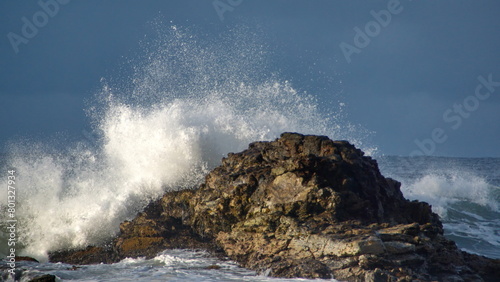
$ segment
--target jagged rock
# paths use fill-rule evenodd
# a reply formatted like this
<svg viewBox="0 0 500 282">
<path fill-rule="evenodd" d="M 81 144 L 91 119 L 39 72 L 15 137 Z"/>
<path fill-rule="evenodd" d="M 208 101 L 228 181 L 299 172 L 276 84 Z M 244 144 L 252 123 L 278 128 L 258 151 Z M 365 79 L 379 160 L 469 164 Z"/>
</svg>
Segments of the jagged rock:
<svg viewBox="0 0 500 282">
<path fill-rule="evenodd" d="M 323 136 L 306 136 L 294 133 L 284 133 L 274 142 L 253 142 L 247 150 L 224 158 L 221 165 L 210 172 L 199 189 L 165 193 L 163 198 L 151 204 L 133 220 L 122 224 L 120 236 L 114 240 L 104 256 L 115 260 L 128 256 L 152 256 L 165 248 L 200 248 L 212 250 L 222 249 L 223 253 L 243 266 L 271 276 L 280 277 L 329 278 L 352 281 L 409 281 L 413 280 L 468 281 L 493 281 L 500 276 L 500 261 L 461 252 L 452 241 L 445 239 L 439 218 L 427 203 L 405 200 L 399 188 L 401 183 L 380 174 L 377 162 L 346 141 L 333 141 Z M 63 256 L 51 256 L 52 261 L 66 261 Z"/>
</svg>

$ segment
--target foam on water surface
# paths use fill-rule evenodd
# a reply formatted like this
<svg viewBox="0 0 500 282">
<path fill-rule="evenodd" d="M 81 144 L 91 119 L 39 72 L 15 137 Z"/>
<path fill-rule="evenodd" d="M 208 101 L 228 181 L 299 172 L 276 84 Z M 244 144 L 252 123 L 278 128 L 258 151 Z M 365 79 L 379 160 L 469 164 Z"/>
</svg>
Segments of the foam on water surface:
<svg viewBox="0 0 500 282">
<path fill-rule="evenodd" d="M 154 259 L 135 258 L 137 259 L 128 258 L 113 264 L 108 264 L 86 265 L 75 267 L 71 265 L 59 263 L 42 263 L 20 262 L 18 266 L 27 269 L 22 276 L 22 281 L 26 281 L 42 273 L 55 275 L 63 280 L 80 281 L 97 281 L 101 282 L 110 281 L 211 281 L 245 281 L 268 282 L 280 282 L 317 281 L 312 279 L 305 279 L 297 278 L 291 279 L 273 278 L 260 275 L 253 271 L 239 267 L 235 262 L 217 259 L 202 251 L 178 250 L 168 250 L 158 254 Z M 337 281 L 333 279 L 325 281 Z"/>
</svg>

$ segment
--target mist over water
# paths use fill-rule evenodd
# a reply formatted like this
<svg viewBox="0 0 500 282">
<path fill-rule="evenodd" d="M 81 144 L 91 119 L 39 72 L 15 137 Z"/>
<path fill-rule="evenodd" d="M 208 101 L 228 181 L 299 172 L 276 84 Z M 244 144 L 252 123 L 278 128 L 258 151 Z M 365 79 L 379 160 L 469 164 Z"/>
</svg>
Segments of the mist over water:
<svg viewBox="0 0 500 282">
<path fill-rule="evenodd" d="M 16 169 L 18 236 L 17 254 L 45 260 L 49 251 L 82 247 L 87 245 L 104 243 L 116 234 L 122 221 L 131 218 L 151 200 L 159 197 L 167 190 L 194 187 L 201 182 L 208 170 L 218 165 L 221 158 L 228 153 L 242 150 L 251 142 L 259 140 L 272 140 L 286 131 L 325 135 L 335 139 L 346 139 L 370 154 L 375 149 L 363 143 L 368 133 L 347 121 L 340 107 L 334 113 L 321 113 L 314 97 L 296 89 L 267 65 L 267 47 L 259 43 L 258 37 L 246 31 L 235 31 L 213 41 L 197 37 L 190 32 L 177 27 L 158 24 L 158 38 L 143 42 L 144 51 L 140 59 L 128 61 L 134 71 L 131 77 L 106 78 L 102 80 L 102 88 L 86 110 L 94 128 L 95 138 L 88 139 L 83 136 L 80 142 L 69 144 L 63 149 L 56 149 L 53 144 L 33 141 L 11 142 L 5 165 Z M 5 234 L 3 234 L 1 254 L 6 253 Z M 3 210 L 7 202 L 6 195 L 1 195 L 1 205 Z"/>
</svg>

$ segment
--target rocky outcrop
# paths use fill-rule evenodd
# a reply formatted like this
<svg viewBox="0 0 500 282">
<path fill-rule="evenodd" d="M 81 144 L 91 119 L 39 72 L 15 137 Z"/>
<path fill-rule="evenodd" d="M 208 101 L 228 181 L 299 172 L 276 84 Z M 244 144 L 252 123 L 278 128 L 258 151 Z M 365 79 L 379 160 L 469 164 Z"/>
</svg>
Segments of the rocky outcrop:
<svg viewBox="0 0 500 282">
<path fill-rule="evenodd" d="M 246 150 L 223 159 L 221 165 L 208 174 L 199 189 L 166 193 L 162 199 L 153 203 L 132 221 L 121 224 L 121 234 L 106 248 L 94 247 L 92 255 L 82 256 L 84 262 L 99 262 L 99 254 L 107 262 L 130 256 L 152 256 L 165 248 L 203 248 L 224 254 L 244 266 L 274 277 L 333 278 L 352 281 L 410 281 L 415 279 L 449 281 L 491 281 L 500 276 L 500 261 L 461 252 L 453 242 L 444 238 L 441 223 L 428 204 L 416 201 L 410 202 L 402 196 L 399 182 L 382 176 L 375 161 L 346 141 L 333 141 L 323 136 L 307 136 L 285 132 L 280 138 L 272 142 L 254 142 Z M 65 261 L 69 258 L 78 259 L 77 252 L 51 253 L 51 261 Z"/>
</svg>

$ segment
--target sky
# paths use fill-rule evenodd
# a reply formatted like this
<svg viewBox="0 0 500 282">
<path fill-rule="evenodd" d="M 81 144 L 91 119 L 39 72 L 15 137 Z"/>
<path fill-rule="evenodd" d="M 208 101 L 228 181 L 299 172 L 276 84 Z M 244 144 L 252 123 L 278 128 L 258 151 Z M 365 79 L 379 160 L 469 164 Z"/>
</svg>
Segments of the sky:
<svg viewBox="0 0 500 282">
<path fill-rule="evenodd" d="M 291 81 L 294 87 L 315 96 L 322 105 L 335 100 L 344 104 L 349 121 L 372 132 L 370 139 L 384 155 L 428 155 L 462 157 L 500 157 L 500 16 L 500 1 L 439 1 L 383 0 L 379 1 L 217 0 L 196 1 L 192 0 L 153 1 L 109 0 L 53 0 L 25 1 L 5 0 L 0 2 L 0 147 L 5 153 L 7 143 L 24 138 L 44 139 L 58 134 L 78 139 L 91 126 L 84 110 L 101 85 L 101 78 L 117 76 L 122 70 L 124 62 L 140 53 L 142 41 L 153 33 L 150 23 L 159 17 L 178 26 L 190 28 L 204 37 L 216 38 L 240 25 L 258 34 L 270 49 L 269 64 L 279 70 L 282 78 Z"/>
</svg>

